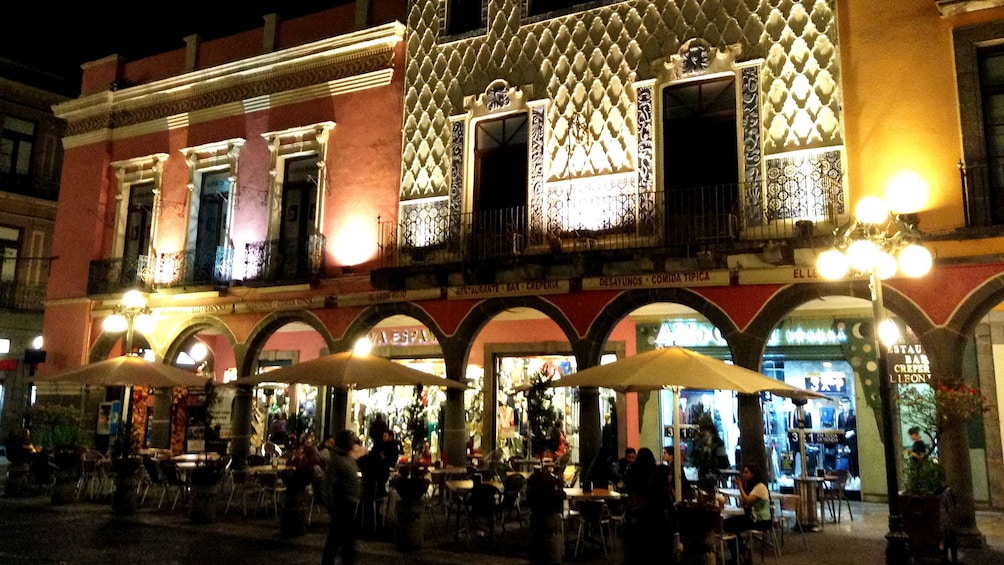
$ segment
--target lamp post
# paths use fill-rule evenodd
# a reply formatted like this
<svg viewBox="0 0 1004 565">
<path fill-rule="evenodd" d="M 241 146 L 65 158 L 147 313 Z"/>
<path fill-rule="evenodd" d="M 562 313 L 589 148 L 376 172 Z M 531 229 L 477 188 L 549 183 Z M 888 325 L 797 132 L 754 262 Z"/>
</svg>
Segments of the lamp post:
<svg viewBox="0 0 1004 565">
<path fill-rule="evenodd" d="M 889 516 L 889 530 L 887 534 L 886 564 L 909 563 L 911 559 L 906 534 L 903 529 L 898 496 L 897 452 L 894 439 L 896 433 L 893 415 L 892 389 L 887 364 L 887 347 L 898 340 L 898 328 L 886 315 L 882 291 L 882 280 L 891 277 L 898 271 L 908 277 L 921 277 L 930 270 L 933 261 L 930 252 L 920 244 L 920 231 L 901 214 L 891 214 L 889 205 L 879 197 L 870 196 L 861 199 L 856 207 L 854 220 L 838 229 L 835 235 L 834 247 L 820 254 L 817 260 L 817 270 L 824 279 L 839 279 L 850 273 L 869 276 L 875 330 L 876 361 L 880 395 Z"/>
<path fill-rule="evenodd" d="M 102 326 L 105 331 L 111 333 L 125 333 L 123 347 L 125 355 L 134 355 L 133 349 L 134 335 L 136 331 L 146 335 L 154 330 L 156 322 L 143 294 L 136 290 L 130 290 L 124 294 L 121 303 L 115 306 L 112 314 L 105 318 Z M 126 414 L 126 424 L 127 430 L 131 435 L 132 415 L 130 394 L 127 386 L 123 401 L 123 414 Z"/>
</svg>

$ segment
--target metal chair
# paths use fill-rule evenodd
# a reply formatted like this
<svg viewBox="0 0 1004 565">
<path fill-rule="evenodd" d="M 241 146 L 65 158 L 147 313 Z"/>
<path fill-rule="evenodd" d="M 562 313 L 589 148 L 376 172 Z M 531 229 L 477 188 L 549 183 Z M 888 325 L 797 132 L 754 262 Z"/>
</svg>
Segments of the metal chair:
<svg viewBox="0 0 1004 565">
<path fill-rule="evenodd" d="M 520 474 L 513 474 L 506 477 L 503 488 L 502 498 L 499 507 L 501 522 L 500 528 L 504 531 L 506 523 L 514 516 L 519 525 L 521 532 L 523 528 L 520 500 L 526 483 L 526 478 Z"/>
<path fill-rule="evenodd" d="M 781 533 L 780 538 L 781 546 L 785 546 L 784 536 L 785 526 L 792 530 L 797 530 L 802 539 L 804 548 L 808 549 L 806 537 L 802 528 L 796 528 L 797 521 L 797 509 L 801 500 L 800 496 L 792 494 L 785 494 L 773 499 L 776 506 L 775 508 L 774 519 L 775 526 Z"/>
<path fill-rule="evenodd" d="M 832 519 L 837 523 L 841 521 L 842 507 L 842 503 L 847 506 L 849 516 L 853 521 L 853 516 L 849 502 L 845 494 L 845 487 L 850 475 L 848 470 L 839 469 L 827 471 L 825 475 L 826 479 L 823 485 L 823 498 L 830 513 Z"/>
<path fill-rule="evenodd" d="M 577 520 L 578 524 L 575 547 L 573 557 L 577 558 L 583 541 L 594 532 L 599 534 L 600 544 L 606 557 L 608 553 L 607 539 L 610 529 L 609 511 L 604 500 L 580 500 L 578 504 L 578 515 Z"/>
<path fill-rule="evenodd" d="M 159 487 L 162 493 L 167 487 L 167 482 L 156 461 L 150 457 L 143 457 L 143 466 L 146 472 L 146 479 L 141 485 L 142 493 L 139 505 L 143 505 L 151 487 Z"/>
<path fill-rule="evenodd" d="M 253 475 L 248 470 L 234 470 L 230 473 L 231 489 L 225 509 L 224 514 L 229 514 L 229 509 L 238 490 L 240 493 L 244 516 L 247 517 L 247 501 L 250 496 L 257 500 L 260 495 L 261 488 L 255 480 Z"/>
<path fill-rule="evenodd" d="M 469 531 L 472 534 L 478 531 L 486 531 L 490 541 L 494 542 L 494 530 L 502 497 L 501 491 L 493 485 L 485 483 L 480 483 L 473 486 L 467 499 Z M 487 528 L 482 524 L 487 523 Z"/>
<path fill-rule="evenodd" d="M 165 487 L 162 492 L 157 508 L 159 509 L 163 503 L 165 497 L 169 490 L 175 490 L 175 496 L 171 506 L 172 510 L 175 508 L 179 499 L 187 499 L 188 485 L 183 479 L 177 464 L 169 460 L 164 460 L 159 462 L 160 471 L 165 481 Z"/>
</svg>

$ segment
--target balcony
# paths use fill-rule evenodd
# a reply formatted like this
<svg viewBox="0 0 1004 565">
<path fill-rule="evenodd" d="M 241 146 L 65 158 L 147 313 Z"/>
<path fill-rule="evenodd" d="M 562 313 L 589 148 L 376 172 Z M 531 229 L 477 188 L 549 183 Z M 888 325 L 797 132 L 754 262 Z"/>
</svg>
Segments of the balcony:
<svg viewBox="0 0 1004 565">
<path fill-rule="evenodd" d="M 232 276 L 234 249 L 228 246 L 161 254 L 158 256 L 154 284 L 158 288 L 179 288 L 204 286 L 221 287 L 229 286 Z"/>
<path fill-rule="evenodd" d="M 508 265 L 540 264 L 546 267 L 564 263 L 574 265 L 582 263 L 581 256 L 592 257 L 601 264 L 643 256 L 661 260 L 736 253 L 762 249 L 768 241 L 803 240 L 826 234 L 837 225 L 843 209 L 843 191 L 838 181 L 820 187 L 786 186 L 771 198 L 767 198 L 754 209 L 740 206 L 738 195 L 749 194 L 742 185 L 718 185 L 659 192 L 588 197 L 552 197 L 538 205 L 478 213 L 441 212 L 410 218 L 406 221 L 380 224 L 380 276 L 374 278 L 375 284 L 394 278 L 393 269 L 441 270 L 434 267 L 455 264 L 504 268 Z"/>
<path fill-rule="evenodd" d="M 50 271 L 51 259 L 47 258 L 24 258 L 20 259 L 3 259 L 0 263 L 0 308 L 21 311 L 27 311 L 40 312 L 44 310 L 47 283 Z"/>
<path fill-rule="evenodd" d="M 153 279 L 148 255 L 132 258 L 116 258 L 90 261 L 87 292 L 89 296 L 117 293 L 132 289 L 150 290 Z"/>
<path fill-rule="evenodd" d="M 306 238 L 297 238 L 277 239 L 246 244 L 246 269 L 244 283 L 281 284 L 321 280 L 325 274 L 326 238 L 322 235 L 313 235 Z"/>
</svg>

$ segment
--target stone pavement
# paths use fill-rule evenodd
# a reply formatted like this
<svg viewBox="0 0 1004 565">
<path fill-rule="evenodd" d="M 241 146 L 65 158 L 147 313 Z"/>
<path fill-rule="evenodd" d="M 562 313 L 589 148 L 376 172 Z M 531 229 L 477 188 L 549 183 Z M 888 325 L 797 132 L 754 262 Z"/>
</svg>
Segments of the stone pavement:
<svg viewBox="0 0 1004 565">
<path fill-rule="evenodd" d="M 258 562 L 281 565 L 319 563 L 326 529 L 326 516 L 315 520 L 303 537 L 282 539 L 275 517 L 243 517 L 239 511 L 223 516 L 221 504 L 217 522 L 201 526 L 191 524 L 184 509 L 171 510 L 146 507 L 128 518 L 114 518 L 107 503 L 83 502 L 54 507 L 44 495 L 25 498 L 0 498 L 0 564 L 40 563 L 95 564 L 133 563 L 181 564 Z M 495 539 L 463 537 L 454 543 L 452 530 L 438 514 L 434 524 L 428 523 L 427 548 L 403 554 L 394 549 L 390 531 L 368 535 L 360 542 L 361 564 L 445 564 L 512 565 L 529 563 L 528 528 L 521 530 L 512 522 Z M 880 504 L 852 502 L 853 521 L 844 516 L 840 524 L 827 523 L 822 532 L 806 533 L 807 550 L 797 533 L 788 532 L 780 564 L 861 565 L 884 562 L 886 507 Z M 981 550 L 961 549 L 959 562 L 975 564 L 1004 563 L 1004 513 L 979 512 L 978 524 L 989 545 Z M 597 549 L 575 561 L 593 563 L 622 563 L 621 553 L 617 547 L 608 559 Z M 661 562 L 657 555 L 650 562 Z"/>
</svg>

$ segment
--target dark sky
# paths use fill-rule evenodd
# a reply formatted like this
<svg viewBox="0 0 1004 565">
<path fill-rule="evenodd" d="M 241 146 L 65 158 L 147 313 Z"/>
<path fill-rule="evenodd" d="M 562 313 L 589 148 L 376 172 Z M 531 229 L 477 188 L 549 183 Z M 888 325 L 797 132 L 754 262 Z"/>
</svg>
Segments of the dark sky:
<svg viewBox="0 0 1004 565">
<path fill-rule="evenodd" d="M 262 0 L 246 1 L 146 2 L 142 0 L 101 1 L 97 0 L 0 0 L 0 57 L 31 68 L 40 69 L 65 77 L 79 91 L 80 65 L 116 53 L 132 60 L 185 46 L 183 37 L 197 32 L 205 39 L 211 39 L 262 26 L 263 14 L 276 13 L 286 19 L 312 13 L 347 1 L 343 0 L 328 1 L 314 0 Z"/>
</svg>

